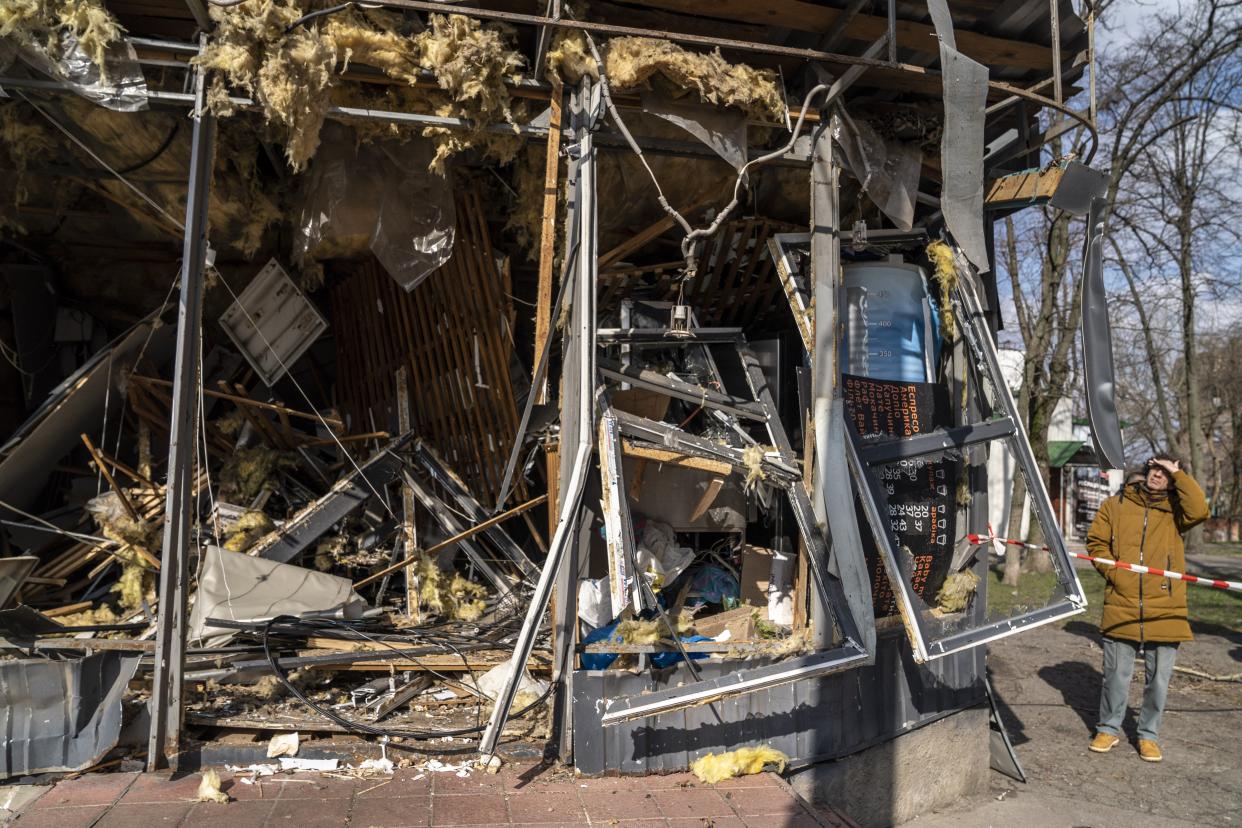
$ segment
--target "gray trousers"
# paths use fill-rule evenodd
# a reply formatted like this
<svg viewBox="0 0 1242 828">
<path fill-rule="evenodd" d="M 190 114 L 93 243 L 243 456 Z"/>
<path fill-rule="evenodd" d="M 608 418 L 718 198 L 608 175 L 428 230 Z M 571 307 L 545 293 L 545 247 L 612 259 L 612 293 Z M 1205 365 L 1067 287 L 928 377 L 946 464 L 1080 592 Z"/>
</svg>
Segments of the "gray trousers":
<svg viewBox="0 0 1242 828">
<path fill-rule="evenodd" d="M 1128 694 L 1139 644 L 1131 641 L 1103 637 L 1103 680 L 1097 731 L 1118 736 L 1127 708 Z M 1138 738 L 1156 740 L 1160 725 L 1178 647 L 1178 643 L 1160 643 L 1146 642 L 1144 646 L 1145 686 L 1138 721 Z"/>
</svg>

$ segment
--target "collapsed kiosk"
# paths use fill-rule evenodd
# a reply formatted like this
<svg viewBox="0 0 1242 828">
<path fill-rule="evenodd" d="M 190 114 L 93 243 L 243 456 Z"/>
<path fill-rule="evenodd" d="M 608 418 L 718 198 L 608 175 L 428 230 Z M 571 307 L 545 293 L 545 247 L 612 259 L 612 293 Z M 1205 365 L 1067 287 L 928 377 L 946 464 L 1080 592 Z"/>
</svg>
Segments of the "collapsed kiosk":
<svg viewBox="0 0 1242 828">
<path fill-rule="evenodd" d="M 10 617 L 5 640 L 41 654 L 129 653 L 98 706 L 112 711 L 133 671 L 150 676 L 148 766 L 159 767 L 191 750 L 185 706 L 204 683 L 272 672 L 293 691 L 288 669 L 350 665 L 405 675 L 368 689 L 362 714 L 337 713 L 331 726 L 384 737 L 379 717 L 435 691 L 419 658 L 469 643 L 495 655 L 489 689 L 474 675 L 451 684 L 478 702 L 477 753 L 487 763 L 504 756 L 511 713 L 550 705 L 545 735 L 554 755 L 585 773 L 677 770 L 705 752 L 768 744 L 798 766 L 847 755 L 984 700 L 984 643 L 1082 611 L 1085 604 L 994 345 L 999 320 L 991 222 L 1019 208 L 1046 203 L 1090 218 L 1085 260 L 1084 365 L 1099 456 L 1120 459 L 1098 253 L 1100 179 L 1090 171 L 1095 116 L 1065 104 L 1090 57 L 1090 21 L 1031 0 L 991 13 L 988 4 L 888 3 L 888 16 L 794 0 L 756 4 L 493 2 L 470 8 L 410 0 L 338 6 L 282 0 L 168 3 L 84 3 L 97 17 L 0 18 L 0 121 L 15 185 L 3 266 L 10 280 L 35 268 L 112 332 L 150 290 L 131 281 L 163 263 L 179 268 L 175 336 L 166 304 L 80 367 L 16 433 L 0 466 L 5 517 L 35 523 L 74 506 L 73 493 L 21 490 L 38 464 L 91 462 L 116 497 L 100 524 L 110 546 L 81 532 L 56 546 L 29 544 L 23 607 L 48 610 L 78 599 L 98 611 L 100 592 L 76 584 L 80 567 L 115 561 L 140 585 L 117 630 L 86 618 L 79 637 Z M 1003 449 L 1013 460 L 1057 571 L 1052 593 L 1000 618 L 987 611 L 990 548 L 967 540 L 987 535 L 987 456 Z M 79 275 L 99 253 L 78 243 L 106 232 L 151 253 L 146 264 L 103 252 L 94 282 Z M 240 719 L 199 709 L 190 721 L 235 729 Z M 310 560 L 345 583 L 296 581 Z M 234 470 L 231 490 L 211 481 L 212 462 Z M 350 641 L 350 658 L 305 650 Z M 122 513 L 145 534 L 108 533 Z M 228 429 L 206 405 L 237 405 Z M 278 591 L 247 601 L 237 581 Z"/>
</svg>

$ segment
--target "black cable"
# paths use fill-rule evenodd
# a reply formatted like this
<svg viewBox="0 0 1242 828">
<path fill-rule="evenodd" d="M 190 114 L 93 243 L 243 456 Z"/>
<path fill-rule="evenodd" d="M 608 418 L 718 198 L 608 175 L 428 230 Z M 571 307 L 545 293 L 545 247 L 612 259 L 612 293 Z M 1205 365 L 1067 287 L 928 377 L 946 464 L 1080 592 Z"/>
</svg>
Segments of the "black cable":
<svg viewBox="0 0 1242 828">
<path fill-rule="evenodd" d="M 350 720 L 312 701 L 288 680 L 287 676 L 277 663 L 270 647 L 269 632 L 275 623 L 299 622 L 295 617 L 285 615 L 271 619 L 263 625 L 262 642 L 265 657 L 272 672 L 284 687 L 295 697 L 318 714 L 351 731 L 377 737 L 425 740 L 482 733 L 487 727 L 477 726 L 438 731 L 416 731 L 386 730 Z M 550 682 L 548 688 L 539 698 L 522 710 L 509 717 L 518 718 L 543 703 L 551 693 L 553 686 Z"/>
<path fill-rule="evenodd" d="M 181 123 L 180 119 L 174 118 L 172 128 L 158 148 L 146 159 L 118 170 L 118 174 L 128 174 L 141 169 L 149 165 L 161 157 L 168 149 L 179 132 Z"/>
</svg>

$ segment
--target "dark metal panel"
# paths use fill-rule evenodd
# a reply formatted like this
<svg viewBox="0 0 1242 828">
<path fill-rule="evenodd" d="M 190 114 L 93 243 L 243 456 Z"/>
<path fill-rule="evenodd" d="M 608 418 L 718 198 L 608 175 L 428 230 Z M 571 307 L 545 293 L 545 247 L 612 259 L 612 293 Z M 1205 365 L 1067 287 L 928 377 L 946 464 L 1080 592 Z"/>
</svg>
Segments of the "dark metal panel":
<svg viewBox="0 0 1242 828">
<path fill-rule="evenodd" d="M 685 666 L 659 671 L 653 677 L 608 671 L 576 671 L 575 676 L 575 766 L 584 776 L 612 772 L 636 774 L 685 770 L 696 757 L 745 745 L 764 744 L 785 752 L 797 766 L 848 755 L 955 712 L 983 702 L 984 654 L 982 648 L 956 653 L 926 665 L 915 664 L 902 630 L 896 629 L 879 634 L 875 665 L 721 700 L 712 707 L 700 706 L 601 728 L 598 720 L 610 698 L 642 695 L 693 680 Z M 739 664 L 709 661 L 698 664 L 703 680 L 737 672 Z"/>
</svg>

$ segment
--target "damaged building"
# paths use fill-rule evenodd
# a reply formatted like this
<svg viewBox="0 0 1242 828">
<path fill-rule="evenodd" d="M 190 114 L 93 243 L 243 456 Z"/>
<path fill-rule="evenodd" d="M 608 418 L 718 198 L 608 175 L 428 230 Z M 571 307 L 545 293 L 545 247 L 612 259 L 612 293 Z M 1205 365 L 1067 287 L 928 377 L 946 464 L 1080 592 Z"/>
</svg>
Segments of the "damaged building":
<svg viewBox="0 0 1242 828">
<path fill-rule="evenodd" d="M 150 769 L 253 762 L 277 735 L 295 732 L 324 755 L 368 744 L 476 757 L 485 768 L 532 750 L 589 775 L 674 771 L 739 748 L 762 747 L 804 794 L 867 808 L 856 780 L 935 804 L 976 787 L 990 762 L 986 643 L 1082 611 L 1085 603 L 994 346 L 1000 319 L 991 228 L 1005 214 L 1044 203 L 1092 219 L 1085 254 L 1084 366 L 1098 457 L 1120 456 L 1099 252 L 1094 116 L 1065 102 L 1093 88 L 1093 21 L 1066 2 L 717 2 L 320 2 L 312 0 L 42 0 L 0 8 L 0 339 L 2 605 L 5 778 L 139 760 Z M 1004 450 L 1051 545 L 1057 588 L 1003 617 L 988 612 L 987 504 L 989 455 Z M 944 760 L 912 782 L 900 762 L 906 743 Z"/>
</svg>

